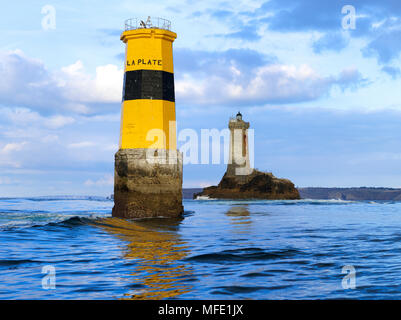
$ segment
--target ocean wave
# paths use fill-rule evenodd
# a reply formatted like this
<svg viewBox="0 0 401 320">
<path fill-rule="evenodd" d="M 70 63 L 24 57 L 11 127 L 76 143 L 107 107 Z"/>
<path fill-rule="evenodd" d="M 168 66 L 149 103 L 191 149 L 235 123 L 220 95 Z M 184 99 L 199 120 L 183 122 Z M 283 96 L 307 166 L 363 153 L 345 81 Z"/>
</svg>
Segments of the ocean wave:
<svg viewBox="0 0 401 320">
<path fill-rule="evenodd" d="M 91 224 L 93 219 L 84 217 L 76 216 L 75 216 L 68 218 L 68 219 L 56 222 L 51 222 L 46 224 L 45 226 L 49 226 L 68 227 L 72 227 L 86 225 Z"/>
<path fill-rule="evenodd" d="M 6 230 L 18 228 L 32 228 L 61 226 L 62 227 L 70 227 L 88 224 L 93 223 L 97 219 L 105 217 L 105 215 L 99 214 L 91 214 L 87 216 L 79 216 L 75 214 L 63 214 L 48 213 L 44 214 L 25 214 L 9 216 L 0 216 L 0 230 Z"/>
<path fill-rule="evenodd" d="M 297 250 L 293 249 L 288 249 L 269 251 L 259 248 L 243 248 L 245 249 L 226 250 L 219 252 L 212 253 L 208 253 L 192 256 L 185 259 L 188 261 L 192 261 L 210 263 L 238 262 L 246 262 L 252 260 L 264 260 L 279 259 L 291 257 L 295 255 L 301 254 L 301 252 Z"/>
<path fill-rule="evenodd" d="M 238 286 L 234 285 L 232 286 L 219 286 L 214 288 L 218 290 L 216 290 L 211 293 L 216 294 L 225 294 L 229 295 L 236 294 L 247 294 L 258 291 L 263 290 L 268 290 L 269 288 L 270 287 L 262 286 Z"/>
<path fill-rule="evenodd" d="M 28 259 L 18 259 L 14 260 L 10 259 L 3 259 L 5 260 L 0 260 L 0 266 L 7 266 L 7 267 L 19 265 L 24 264 L 41 263 L 41 261 L 32 260 Z"/>
<path fill-rule="evenodd" d="M 398 284 L 401 280 L 401 269 L 399 262 L 401 231 L 401 202 L 375 201 L 376 203 L 340 200 L 318 200 L 305 199 L 294 201 L 238 201 L 185 201 L 185 219 L 168 219 L 128 220 L 111 217 L 111 203 L 79 200 L 54 202 L 8 201 L 0 202 L 0 211 L 11 211 L 0 215 L 0 224 L 15 225 L 4 231 L 0 229 L 0 272 L 7 273 L 0 283 L 0 299 L 99 299 L 156 297 L 162 299 L 217 299 L 226 297 L 232 299 L 326 299 L 401 298 Z M 57 271 L 57 291 L 42 290 L 41 281 L 45 275 L 40 270 L 47 265 L 53 265 Z M 345 290 L 341 289 L 342 269 L 346 265 L 354 265 L 357 277 L 357 290 Z"/>
</svg>

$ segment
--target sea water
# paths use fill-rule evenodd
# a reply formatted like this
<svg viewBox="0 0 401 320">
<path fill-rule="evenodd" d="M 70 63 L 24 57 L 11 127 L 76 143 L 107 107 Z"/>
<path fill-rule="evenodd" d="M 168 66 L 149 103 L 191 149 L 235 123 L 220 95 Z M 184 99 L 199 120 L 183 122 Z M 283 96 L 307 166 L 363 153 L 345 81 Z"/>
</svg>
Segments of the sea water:
<svg viewBox="0 0 401 320">
<path fill-rule="evenodd" d="M 185 214 L 181 219 L 155 218 L 128 221 L 111 217 L 112 200 L 100 197 L 42 197 L 38 198 L 0 198 L 0 299 L 307 299 L 401 299 L 401 202 L 356 202 L 336 200 L 256 201 L 184 200 Z"/>
</svg>

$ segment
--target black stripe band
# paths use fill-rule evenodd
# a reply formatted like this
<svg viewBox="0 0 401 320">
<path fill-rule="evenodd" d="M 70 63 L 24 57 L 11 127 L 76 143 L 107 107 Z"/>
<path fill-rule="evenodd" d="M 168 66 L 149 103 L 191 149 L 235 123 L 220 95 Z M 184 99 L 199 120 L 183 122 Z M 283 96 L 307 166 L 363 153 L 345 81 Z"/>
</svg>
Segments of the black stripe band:
<svg viewBox="0 0 401 320">
<path fill-rule="evenodd" d="M 134 71 L 129 71 L 125 72 L 124 78 L 123 101 L 130 100 L 144 99 L 165 100 L 175 102 L 174 83 L 174 74 L 169 72 L 154 70 L 136 70 Z"/>
</svg>

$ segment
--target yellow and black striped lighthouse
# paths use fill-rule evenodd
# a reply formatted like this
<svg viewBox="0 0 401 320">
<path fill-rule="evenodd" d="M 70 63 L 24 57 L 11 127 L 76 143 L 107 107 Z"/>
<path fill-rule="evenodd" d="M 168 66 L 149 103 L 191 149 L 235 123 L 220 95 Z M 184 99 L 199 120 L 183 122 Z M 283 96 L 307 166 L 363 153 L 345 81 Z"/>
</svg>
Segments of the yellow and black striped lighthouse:
<svg viewBox="0 0 401 320">
<path fill-rule="evenodd" d="M 177 150 L 176 137 L 176 128 L 173 53 L 173 43 L 177 35 L 171 31 L 171 23 L 166 19 L 148 17 L 147 20 L 130 19 L 125 22 L 125 30 L 121 36 L 121 40 L 126 44 L 124 80 L 121 115 L 119 150 L 115 156 L 115 175 L 113 216 L 125 218 L 167 216 L 177 216 L 183 213 L 182 198 L 182 154 Z"/>
</svg>

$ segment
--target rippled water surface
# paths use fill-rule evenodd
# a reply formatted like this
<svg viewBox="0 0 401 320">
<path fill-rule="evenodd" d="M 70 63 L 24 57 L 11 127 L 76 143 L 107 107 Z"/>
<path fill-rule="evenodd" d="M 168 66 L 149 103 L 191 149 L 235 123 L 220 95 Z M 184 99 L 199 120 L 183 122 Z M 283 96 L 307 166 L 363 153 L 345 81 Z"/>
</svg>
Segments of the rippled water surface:
<svg viewBox="0 0 401 320">
<path fill-rule="evenodd" d="M 318 299 L 334 298 L 369 299 L 401 299 L 401 203 L 383 202 L 309 201 L 184 201 L 186 213 L 183 219 L 159 219 L 127 221 L 110 217 L 113 201 L 103 198 L 44 198 L 0 199 L 0 299 L 160 299 L 164 298 L 183 299 Z M 356 289 L 344 290 L 342 286 L 342 266 L 353 265 L 356 271 Z M 53 266 L 56 271 L 56 288 L 47 290 L 42 287 L 43 274 L 41 269 L 46 266 Z"/>
</svg>

